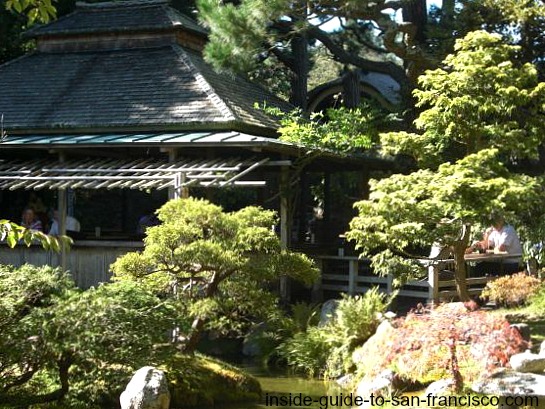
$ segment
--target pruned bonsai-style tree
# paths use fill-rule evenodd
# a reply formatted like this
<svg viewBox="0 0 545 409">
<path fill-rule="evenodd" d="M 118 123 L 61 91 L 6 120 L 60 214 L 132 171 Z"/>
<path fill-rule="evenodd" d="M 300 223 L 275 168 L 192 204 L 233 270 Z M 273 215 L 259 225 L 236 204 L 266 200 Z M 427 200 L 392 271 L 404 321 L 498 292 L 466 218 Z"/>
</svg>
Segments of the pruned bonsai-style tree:
<svg viewBox="0 0 545 409">
<path fill-rule="evenodd" d="M 112 267 L 116 279 L 136 280 L 148 285 L 156 292 L 175 297 L 179 310 L 181 332 L 185 339 L 182 346 L 184 352 L 192 353 L 195 349 L 203 331 L 207 328 L 235 330 L 250 318 L 259 319 L 271 312 L 276 306 L 276 298 L 269 290 L 269 285 L 281 276 L 285 275 L 309 284 L 316 279 L 318 273 L 311 260 L 304 255 L 283 250 L 273 227 L 277 222 L 275 212 L 253 207 L 248 207 L 235 212 L 227 213 L 220 207 L 204 200 L 190 198 L 171 200 L 157 211 L 162 224 L 146 229 L 145 250 L 126 254 L 117 260 Z"/>
<path fill-rule="evenodd" d="M 352 221 L 348 238 L 356 242 L 363 255 L 372 257 L 375 272 L 382 274 L 394 273 L 402 280 L 414 275 L 423 268 L 417 259 L 428 253 L 432 244 L 449 247 L 454 256 L 458 295 L 463 300 L 468 299 L 464 252 L 470 241 L 472 227 L 485 224 L 491 211 L 502 211 L 507 219 L 518 226 L 530 221 L 537 225 L 543 214 L 543 178 L 524 174 L 522 164 L 529 161 L 539 162 L 539 150 L 545 138 L 544 106 L 545 102 L 545 83 L 540 83 L 534 65 L 514 62 L 518 47 L 507 45 L 500 36 L 478 30 L 457 41 L 454 54 L 447 57 L 442 68 L 426 72 L 419 80 L 420 87 L 414 94 L 422 111 L 415 123 L 418 133 L 399 132 L 382 135 L 382 144 L 385 152 L 410 154 L 421 169 L 406 175 L 397 174 L 372 184 L 370 198 L 356 204 L 359 214 Z"/>
</svg>

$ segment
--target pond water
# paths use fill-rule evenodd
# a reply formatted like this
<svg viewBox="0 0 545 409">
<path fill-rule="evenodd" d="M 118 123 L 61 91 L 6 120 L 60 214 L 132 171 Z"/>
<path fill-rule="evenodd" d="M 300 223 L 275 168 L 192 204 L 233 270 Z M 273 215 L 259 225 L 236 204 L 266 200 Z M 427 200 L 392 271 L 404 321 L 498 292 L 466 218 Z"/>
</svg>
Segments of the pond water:
<svg viewBox="0 0 545 409">
<path fill-rule="evenodd" d="M 254 376 L 259 380 L 263 391 L 263 396 L 261 402 L 257 404 L 247 404 L 232 406 L 233 409 L 268 409 L 291 408 L 327 409 L 346 408 L 351 406 L 342 405 L 342 402 L 337 402 L 345 393 L 333 382 L 326 382 L 322 380 L 308 378 L 292 374 L 285 370 L 275 369 L 268 369 L 252 365 L 237 365 Z"/>
<path fill-rule="evenodd" d="M 263 395 L 261 402 L 252 404 L 241 404 L 229 406 L 229 409 L 278 409 L 282 408 L 319 409 L 357 408 L 357 405 L 346 404 L 347 392 L 342 390 L 333 382 L 325 382 L 321 380 L 307 378 L 295 375 L 283 370 L 266 369 L 253 365 L 239 364 L 237 365 L 256 377 L 259 381 L 263 390 Z M 492 409 L 496 406 L 463 406 L 459 408 L 467 409 Z M 529 406 L 525 409 L 545 409 L 545 402 L 540 401 L 538 406 Z M 403 408 L 416 407 L 416 406 L 398 404 L 397 408 Z M 385 409 L 391 409 L 395 407 L 389 403 L 381 407 Z M 402 395 L 409 398 L 422 393 L 413 393 Z M 307 406 L 302 399 L 306 399 Z M 426 407 L 421 404 L 417 407 Z M 456 408 L 451 405 L 451 409 Z M 382 406 L 374 406 L 379 408 Z"/>
</svg>

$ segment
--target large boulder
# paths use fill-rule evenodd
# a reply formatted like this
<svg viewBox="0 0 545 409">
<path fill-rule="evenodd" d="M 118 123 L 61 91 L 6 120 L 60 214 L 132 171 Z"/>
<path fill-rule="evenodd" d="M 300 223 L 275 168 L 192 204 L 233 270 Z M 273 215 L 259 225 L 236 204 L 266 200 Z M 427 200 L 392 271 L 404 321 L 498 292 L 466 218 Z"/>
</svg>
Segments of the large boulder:
<svg viewBox="0 0 545 409">
<path fill-rule="evenodd" d="M 536 396 L 539 398 L 545 398 L 545 376 L 536 374 L 516 372 L 504 369 L 487 376 L 471 385 L 471 388 L 474 392 L 482 394 L 493 395 L 500 397 L 515 396 Z"/>
<path fill-rule="evenodd" d="M 377 338 L 379 340 L 384 337 L 388 337 L 388 334 L 392 334 L 393 337 L 394 328 L 389 320 L 385 320 L 380 323 L 375 332 L 366 342 L 372 342 L 370 343 L 376 342 Z M 357 365 L 367 359 L 366 355 L 364 351 L 364 348 L 360 347 L 355 350 L 352 355 L 352 360 L 355 365 Z"/>
<path fill-rule="evenodd" d="M 545 341 L 544 341 L 541 343 L 539 355 L 545 357 Z"/>
<path fill-rule="evenodd" d="M 369 398 L 372 394 L 375 397 L 387 395 L 396 389 L 396 384 L 397 378 L 395 373 L 390 370 L 383 370 L 377 377 L 370 381 L 364 379 L 360 381 L 356 389 L 356 396 L 362 397 L 364 401 L 362 406 L 357 405 L 361 408 L 371 408 L 371 402 Z"/>
<path fill-rule="evenodd" d="M 334 317 L 340 301 L 336 299 L 329 299 L 323 303 L 320 314 L 320 318 L 318 326 L 322 327 L 328 324 Z"/>
<path fill-rule="evenodd" d="M 446 378 L 431 383 L 426 389 L 423 396 L 440 396 L 447 395 L 451 394 L 455 383 L 452 378 Z"/>
<path fill-rule="evenodd" d="M 121 409 L 168 409 L 170 405 L 170 394 L 164 372 L 155 368 L 150 366 L 146 366 L 139 369 L 133 376 L 120 398 Z"/>
<path fill-rule="evenodd" d="M 513 370 L 524 373 L 532 373 L 543 374 L 545 370 L 545 356 L 541 355 L 534 354 L 527 350 L 526 352 L 513 355 L 510 358 L 510 364 Z"/>
</svg>

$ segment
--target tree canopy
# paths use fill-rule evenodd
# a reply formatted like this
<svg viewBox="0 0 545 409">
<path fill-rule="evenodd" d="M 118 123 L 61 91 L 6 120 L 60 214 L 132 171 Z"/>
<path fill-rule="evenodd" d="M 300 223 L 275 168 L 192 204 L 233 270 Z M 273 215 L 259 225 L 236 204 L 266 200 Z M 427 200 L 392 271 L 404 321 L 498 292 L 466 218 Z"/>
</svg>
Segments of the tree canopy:
<svg viewBox="0 0 545 409">
<path fill-rule="evenodd" d="M 12 10 L 20 14 L 26 14 L 29 24 L 33 24 L 35 21 L 46 23 L 56 16 L 56 10 L 54 6 L 54 0 L 3 0 L 4 5 L 7 10 Z"/>
<path fill-rule="evenodd" d="M 248 207 L 235 212 L 226 213 L 218 206 L 203 200 L 190 198 L 170 201 L 157 211 L 162 224 L 146 229 L 145 250 L 140 253 L 128 253 L 117 260 L 112 267 L 116 279 L 139 281 L 160 294 L 168 294 L 175 298 L 180 312 L 179 316 L 193 321 L 184 326 L 181 322 L 186 352 L 193 352 L 204 328 L 237 330 L 237 326 L 254 319 L 266 317 L 276 306 L 276 298 L 268 289 L 266 285 L 285 275 L 309 284 L 317 278 L 317 272 L 311 260 L 304 255 L 282 250 L 279 239 L 272 229 L 277 222 L 275 213 L 255 207 Z"/>
<path fill-rule="evenodd" d="M 210 41 L 205 49 L 205 57 L 217 68 L 229 68 L 239 72 L 247 72 L 269 56 L 274 56 L 292 72 L 292 102 L 305 110 L 307 80 L 309 65 L 308 42 L 320 41 L 341 63 L 367 70 L 386 73 L 390 75 L 403 86 L 407 86 L 407 78 L 404 68 L 392 61 L 371 59 L 362 57 L 360 52 L 352 52 L 344 47 L 350 43 L 352 50 L 355 39 L 362 49 L 368 48 L 382 54 L 393 52 L 408 59 L 416 52 L 411 41 L 400 40 L 399 34 L 403 33 L 405 37 L 411 37 L 413 24 L 409 23 L 399 24 L 382 12 L 388 9 L 401 9 L 405 3 L 380 1 L 376 2 L 341 2 L 319 1 L 308 3 L 286 0 L 276 1 L 252 0 L 243 0 L 235 4 L 225 4 L 217 0 L 198 0 L 201 20 L 211 29 Z M 367 35 L 370 29 L 369 21 L 375 22 L 384 32 L 384 41 L 390 48 L 383 49 L 372 42 Z M 335 19 L 343 26 L 343 30 L 333 34 L 323 29 L 322 24 Z"/>
<path fill-rule="evenodd" d="M 426 72 L 419 80 L 420 87 L 414 94 L 423 110 L 415 122 L 420 133 L 397 132 L 384 135 L 383 146 L 388 153 L 408 153 L 416 159 L 422 169 L 406 175 L 395 175 L 372 184 L 370 199 L 357 203 L 358 215 L 352 222 L 348 237 L 356 242 L 364 255 L 372 255 L 375 270 L 380 273 L 395 272 L 402 278 L 415 273 L 419 263 L 414 258 L 422 256 L 434 242 L 451 248 L 456 260 L 456 279 L 460 297 L 466 300 L 464 251 L 470 239 L 472 226 L 486 223 L 491 210 L 503 212 L 510 221 L 522 223 L 533 219 L 535 223 L 543 214 L 543 186 L 540 178 L 522 174 L 516 171 L 516 164 L 524 158 L 536 158 L 538 148 L 544 141 L 543 109 L 545 105 L 545 84 L 539 82 L 536 68 L 529 63 L 522 64 L 513 59 L 519 48 L 504 43 L 500 36 L 477 30 L 456 42 L 456 53 L 447 57 L 444 62 L 444 68 Z"/>
</svg>

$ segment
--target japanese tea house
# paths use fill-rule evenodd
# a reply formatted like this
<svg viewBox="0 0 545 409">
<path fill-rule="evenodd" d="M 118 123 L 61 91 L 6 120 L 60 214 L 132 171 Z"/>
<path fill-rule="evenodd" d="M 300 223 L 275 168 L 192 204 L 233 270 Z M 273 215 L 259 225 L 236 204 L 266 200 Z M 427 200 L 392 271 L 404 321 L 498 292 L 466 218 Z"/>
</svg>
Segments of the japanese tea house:
<svg viewBox="0 0 545 409">
<path fill-rule="evenodd" d="M 59 207 L 62 231 L 67 212 L 81 222 L 82 230 L 69 253 L 57 254 L 19 245 L 15 250 L 0 249 L 2 263 L 62 264 L 72 271 L 79 286 L 87 287 L 109 278 L 109 266 L 120 254 L 142 247 L 141 237 L 134 236 L 138 218 L 171 198 L 189 194 L 201 196 L 220 203 L 227 209 L 257 204 L 278 210 L 281 217 L 280 232 L 284 244 L 324 250 L 329 246 L 336 253 L 338 235 L 346 230 L 348 218 L 340 221 L 331 189 L 325 188 L 325 210 L 321 228 L 309 233 L 308 220 L 313 215 L 307 179 L 314 173 L 325 174 L 326 186 L 338 171 L 357 171 L 360 175 L 358 190 L 365 190 L 369 171 L 389 167 L 384 161 L 368 158 L 353 158 L 315 151 L 277 140 L 277 121 L 255 106 L 265 104 L 288 112 L 293 107 L 258 86 L 238 77 L 215 72 L 203 59 L 201 53 L 207 40 L 207 32 L 191 18 L 180 13 L 161 0 L 79 4 L 74 12 L 49 24 L 33 28 L 25 34 L 36 41 L 36 50 L 0 66 L 0 112 L 4 134 L 0 143 L 0 210 L 3 218 L 19 222 L 22 209 L 30 202 L 49 208 Z"/>
</svg>

